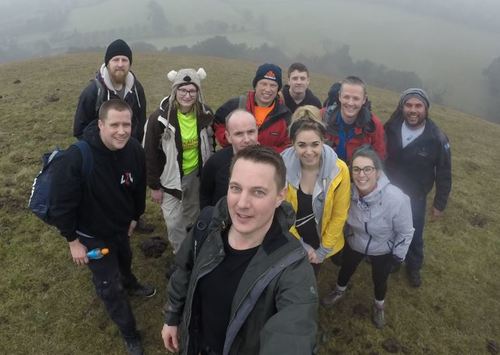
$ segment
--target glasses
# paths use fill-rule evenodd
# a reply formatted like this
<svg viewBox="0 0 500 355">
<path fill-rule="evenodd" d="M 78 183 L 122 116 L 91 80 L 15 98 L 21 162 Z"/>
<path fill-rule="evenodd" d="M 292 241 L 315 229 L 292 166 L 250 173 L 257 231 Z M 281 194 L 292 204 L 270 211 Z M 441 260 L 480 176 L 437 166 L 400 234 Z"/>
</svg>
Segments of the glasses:
<svg viewBox="0 0 500 355">
<path fill-rule="evenodd" d="M 194 96 L 197 94 L 197 90 L 196 89 L 188 90 L 181 88 L 176 91 L 182 96 L 185 96 L 189 94 L 189 96 L 193 97 Z"/>
<path fill-rule="evenodd" d="M 352 174 L 355 175 L 359 175 L 362 170 L 365 175 L 370 175 L 377 169 L 373 166 L 367 166 L 362 168 L 358 167 L 352 167 Z"/>
</svg>

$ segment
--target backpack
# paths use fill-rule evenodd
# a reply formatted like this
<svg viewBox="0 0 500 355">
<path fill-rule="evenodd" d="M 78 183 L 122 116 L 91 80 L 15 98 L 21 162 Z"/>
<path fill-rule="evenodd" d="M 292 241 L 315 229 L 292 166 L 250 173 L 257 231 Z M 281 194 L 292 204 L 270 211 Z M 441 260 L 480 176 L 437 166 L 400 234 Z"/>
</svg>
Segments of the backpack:
<svg viewBox="0 0 500 355">
<path fill-rule="evenodd" d="M 44 154 L 42 157 L 42 168 L 33 181 L 32 189 L 28 204 L 29 209 L 37 216 L 49 225 L 54 225 L 55 221 L 51 219 L 50 212 L 51 208 L 50 204 L 51 190 L 50 192 L 53 177 L 53 173 L 51 168 L 53 159 L 65 152 L 61 149 L 57 148 L 52 151 Z M 73 144 L 78 147 L 82 155 L 82 171 L 85 178 L 87 178 L 92 170 L 93 162 L 93 158 L 90 147 L 87 142 L 83 140 L 80 140 Z"/>
</svg>

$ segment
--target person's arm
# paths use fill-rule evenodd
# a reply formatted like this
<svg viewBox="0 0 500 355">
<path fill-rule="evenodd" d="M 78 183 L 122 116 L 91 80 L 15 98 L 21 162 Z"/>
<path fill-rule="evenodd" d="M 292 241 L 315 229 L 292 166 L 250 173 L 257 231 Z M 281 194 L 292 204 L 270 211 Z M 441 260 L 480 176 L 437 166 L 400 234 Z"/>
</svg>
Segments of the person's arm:
<svg viewBox="0 0 500 355">
<path fill-rule="evenodd" d="M 403 195 L 399 198 L 400 202 L 395 208 L 395 214 L 392 221 L 393 226 L 394 238 L 393 250 L 392 254 L 398 258 L 402 262 L 405 258 L 408 250 L 411 243 L 414 231 L 413 224 L 411 205 L 409 197 L 401 193 Z"/>
<path fill-rule="evenodd" d="M 305 257 L 286 268 L 280 276 L 275 294 L 276 313 L 268 319 L 260 333 L 260 345 L 259 354 L 264 355 L 287 354 L 312 354 L 316 339 L 317 325 L 318 297 L 316 281 L 312 268 Z"/>
<path fill-rule="evenodd" d="M 59 232 L 69 242 L 74 241 L 78 237 L 76 232 L 78 221 L 78 211 L 82 197 L 82 183 L 84 178 L 82 170 L 82 156 L 79 149 L 75 146 L 70 146 L 67 150 L 57 156 L 52 163 L 51 167 L 52 175 L 50 201 L 50 216 Z"/>
<path fill-rule="evenodd" d="M 138 115 L 137 119 L 138 121 L 137 123 L 138 125 L 136 129 L 137 131 L 136 136 L 140 143 L 142 143 L 144 132 L 144 128 L 147 120 L 146 111 L 147 103 L 146 98 L 142 84 L 136 80 L 136 85 L 137 93 L 139 100 L 140 107 L 137 108 Z"/>
<path fill-rule="evenodd" d="M 443 212 L 446 207 L 452 184 L 451 163 L 451 152 L 449 143 L 447 137 L 442 134 L 440 141 L 438 159 L 436 163 L 435 170 L 436 174 L 434 203 L 433 204 L 433 209 Z M 433 214 L 440 215 L 439 213 L 435 213 Z"/>
<path fill-rule="evenodd" d="M 138 166 L 138 172 L 139 170 L 137 185 L 134 191 L 134 216 L 129 229 L 129 236 L 132 235 L 133 230 L 135 229 L 136 223 L 145 210 L 146 188 L 146 169 L 145 154 L 142 148 L 139 143 L 137 143 L 136 152 L 136 159 Z"/>
<path fill-rule="evenodd" d="M 194 264 L 194 250 L 193 229 L 187 236 L 176 255 L 175 259 L 176 269 L 170 278 L 167 287 L 167 302 L 164 308 L 164 325 L 162 329 L 162 336 L 165 346 L 168 351 L 178 351 L 179 346 L 178 337 L 178 327 L 181 322 L 182 315 L 189 286 L 192 271 Z"/>
<path fill-rule="evenodd" d="M 325 207 L 332 211 L 329 216 L 324 216 L 327 220 L 323 221 L 324 231 L 322 231 L 321 246 L 322 247 L 335 252 L 339 251 L 339 245 L 343 245 L 344 241 L 343 231 L 345 223 L 347 219 L 350 204 L 351 188 L 349 172 L 347 166 L 342 160 L 338 159 L 337 164 L 340 170 L 339 175 L 336 179 L 339 178 L 340 182 L 334 190 L 329 189 L 325 201 Z"/>
<path fill-rule="evenodd" d="M 160 176 L 164 168 L 165 160 L 165 156 L 161 146 L 161 137 L 165 128 L 158 120 L 158 116 L 160 115 L 160 111 L 158 110 L 151 114 L 147 122 L 147 127 L 144 139 L 144 148 L 146 163 L 146 177 L 147 185 L 153 190 L 161 190 Z"/>
<path fill-rule="evenodd" d="M 375 125 L 375 130 L 373 138 L 373 140 L 371 143 L 372 147 L 382 160 L 382 161 L 385 160 L 386 156 L 386 144 L 385 133 L 384 128 L 380 120 L 376 115 L 372 114 L 372 119 Z"/>
<path fill-rule="evenodd" d="M 80 95 L 74 117 L 73 130 L 73 136 L 80 139 L 83 133 L 84 129 L 89 123 L 98 118 L 95 107 L 97 99 L 97 88 L 93 79 L 92 82 L 84 89 Z"/>
<path fill-rule="evenodd" d="M 212 201 L 215 190 L 215 176 L 217 172 L 215 168 L 213 159 L 209 159 L 203 167 L 201 172 L 199 197 L 200 201 L 200 210 L 207 206 L 212 205 Z"/>
</svg>

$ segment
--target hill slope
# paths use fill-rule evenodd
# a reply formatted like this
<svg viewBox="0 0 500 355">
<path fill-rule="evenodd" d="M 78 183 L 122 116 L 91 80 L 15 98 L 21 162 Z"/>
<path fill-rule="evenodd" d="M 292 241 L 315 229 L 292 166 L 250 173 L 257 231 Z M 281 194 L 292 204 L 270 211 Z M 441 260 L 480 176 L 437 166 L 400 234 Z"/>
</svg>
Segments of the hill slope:
<svg viewBox="0 0 500 355">
<path fill-rule="evenodd" d="M 79 93 L 100 65 L 103 55 L 90 53 L 0 65 L 0 196 L 0 296 L 0 341 L 3 353 L 10 354 L 82 354 L 94 352 L 116 354 L 123 353 L 123 346 L 114 326 L 108 319 L 91 286 L 88 269 L 74 267 L 70 260 L 67 245 L 54 230 L 40 222 L 25 209 L 32 181 L 39 168 L 41 154 L 57 145 L 64 147 L 72 142 L 72 120 Z M 409 289 L 403 272 L 391 276 L 387 302 L 387 327 L 379 332 L 368 321 L 372 290 L 368 265 L 362 265 L 352 281 L 352 287 L 346 300 L 335 309 L 319 309 L 323 332 L 320 354 L 345 353 L 381 353 L 392 344 L 405 353 L 455 354 L 460 353 L 487 353 L 487 340 L 500 341 L 500 257 L 500 222 L 500 180 L 498 176 L 500 141 L 500 127 L 444 107 L 431 107 L 431 115 L 449 136 L 452 148 L 454 185 L 446 214 L 442 220 L 428 224 L 426 231 L 426 263 L 423 274 L 424 284 L 420 290 Z M 148 101 L 148 114 L 154 110 L 162 97 L 168 94 L 170 86 L 165 74 L 172 69 L 203 66 L 209 75 L 202 85 L 207 103 L 215 109 L 227 99 L 248 89 L 256 68 L 255 64 L 215 58 L 136 54 L 133 69 L 145 87 Z M 160 292 L 153 300 L 132 302 L 148 353 L 164 353 L 159 335 L 162 323 L 161 309 L 165 298 L 164 266 L 172 257 L 166 253 L 159 259 L 145 259 L 137 247 L 146 236 L 136 235 L 133 239 L 134 265 L 140 278 L 157 286 Z M 398 94 L 369 87 L 369 95 L 375 111 L 384 122 L 397 104 Z M 327 262 L 320 275 L 320 290 L 324 293 L 335 283 L 337 270 Z M 323 99 L 333 79 L 312 74 L 312 90 Z M 165 232 L 159 209 L 148 202 L 147 218 L 157 225 L 157 236 Z"/>
</svg>

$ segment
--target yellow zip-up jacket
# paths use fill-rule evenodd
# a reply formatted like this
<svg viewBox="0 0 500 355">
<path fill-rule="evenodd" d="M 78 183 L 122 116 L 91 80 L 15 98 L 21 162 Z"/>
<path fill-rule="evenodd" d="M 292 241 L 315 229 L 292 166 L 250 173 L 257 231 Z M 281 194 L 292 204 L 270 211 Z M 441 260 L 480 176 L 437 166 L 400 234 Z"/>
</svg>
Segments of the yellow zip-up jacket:
<svg viewBox="0 0 500 355">
<path fill-rule="evenodd" d="M 350 202 L 350 198 L 351 188 L 349 171 L 345 162 L 337 158 L 335 153 L 335 161 L 325 165 L 332 167 L 329 169 L 321 169 L 313 194 L 313 208 L 320 238 L 321 246 L 331 250 L 326 257 L 330 257 L 343 249 L 345 243 L 343 231 L 344 226 L 347 219 Z M 301 174 L 295 171 L 295 175 L 292 169 L 297 168 L 297 164 L 287 165 L 287 191 L 286 200 L 290 203 L 296 213 L 298 208 L 297 192 Z M 301 239 L 294 225 L 289 231 L 297 238 Z M 292 155 L 283 153 L 285 163 L 287 163 L 287 158 L 293 159 Z M 329 147 L 325 146 L 324 157 L 330 158 L 327 151 Z M 289 179 L 290 175 L 299 176 L 299 179 L 295 178 Z"/>
</svg>

